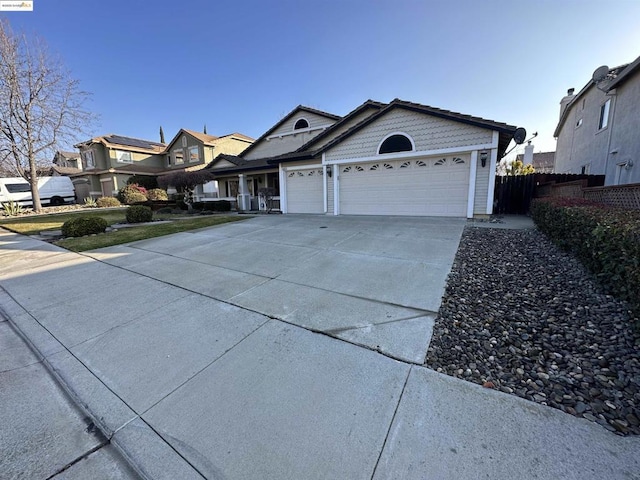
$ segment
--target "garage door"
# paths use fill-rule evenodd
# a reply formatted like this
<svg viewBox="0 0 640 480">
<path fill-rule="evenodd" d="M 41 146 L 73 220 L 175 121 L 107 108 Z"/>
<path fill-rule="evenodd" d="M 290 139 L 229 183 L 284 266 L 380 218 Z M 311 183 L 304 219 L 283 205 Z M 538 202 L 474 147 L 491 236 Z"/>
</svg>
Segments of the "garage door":
<svg viewBox="0 0 640 480">
<path fill-rule="evenodd" d="M 287 172 L 286 179 L 287 209 L 288 213 L 324 213 L 323 188 L 323 170 L 319 168 L 299 170 Z"/>
<path fill-rule="evenodd" d="M 372 215 L 456 216 L 466 216 L 469 178 L 469 160 L 467 156 L 443 158 L 420 158 L 408 160 L 384 161 L 362 164 L 340 165 L 340 214 Z"/>
</svg>

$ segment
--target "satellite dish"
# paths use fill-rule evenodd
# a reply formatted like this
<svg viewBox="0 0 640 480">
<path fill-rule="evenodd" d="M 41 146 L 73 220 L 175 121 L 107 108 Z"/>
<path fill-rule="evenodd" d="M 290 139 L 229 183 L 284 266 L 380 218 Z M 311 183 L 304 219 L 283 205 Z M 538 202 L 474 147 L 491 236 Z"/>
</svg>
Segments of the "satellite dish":
<svg viewBox="0 0 640 480">
<path fill-rule="evenodd" d="M 592 76 L 592 78 L 593 82 L 597 84 L 598 83 L 605 79 L 606 77 L 609 73 L 609 67 L 605 65 L 598 67 L 594 72 Z"/>
<path fill-rule="evenodd" d="M 526 138 L 526 130 L 521 127 L 516 129 L 513 135 L 513 138 L 516 144 L 523 144 Z"/>
</svg>

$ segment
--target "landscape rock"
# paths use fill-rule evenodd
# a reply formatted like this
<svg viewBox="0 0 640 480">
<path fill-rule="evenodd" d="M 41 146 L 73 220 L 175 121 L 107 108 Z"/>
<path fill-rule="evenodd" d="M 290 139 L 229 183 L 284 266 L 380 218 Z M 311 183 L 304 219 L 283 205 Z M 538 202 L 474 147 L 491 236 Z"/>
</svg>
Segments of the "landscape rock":
<svg viewBox="0 0 640 480">
<path fill-rule="evenodd" d="M 631 327 L 637 319 L 632 318 L 628 305 L 603 292 L 596 280 L 574 257 L 560 250 L 537 230 L 509 230 L 466 227 L 450 274 L 425 363 L 440 372 L 482 385 L 491 383 L 497 390 L 550 406 L 599 424 L 618 435 L 640 435 L 640 334 Z"/>
</svg>

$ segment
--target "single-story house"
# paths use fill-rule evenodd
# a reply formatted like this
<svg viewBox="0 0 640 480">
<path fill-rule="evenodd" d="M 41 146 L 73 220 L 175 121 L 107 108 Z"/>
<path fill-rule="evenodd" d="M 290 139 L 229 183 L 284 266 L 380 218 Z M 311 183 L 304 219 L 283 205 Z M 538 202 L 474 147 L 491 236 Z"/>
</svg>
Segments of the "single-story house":
<svg viewBox="0 0 640 480">
<path fill-rule="evenodd" d="M 274 198 L 283 213 L 310 213 L 336 215 L 399 215 L 472 217 L 492 214 L 496 166 L 512 139 L 517 127 L 491 120 L 396 99 L 387 104 L 368 100 L 343 117 L 304 106 L 298 106 L 238 155 L 221 155 L 208 165 L 217 178 L 221 198 L 238 199 L 238 208 L 242 210 L 265 209 L 264 201 L 258 196 L 262 187 L 274 189 Z"/>
</svg>

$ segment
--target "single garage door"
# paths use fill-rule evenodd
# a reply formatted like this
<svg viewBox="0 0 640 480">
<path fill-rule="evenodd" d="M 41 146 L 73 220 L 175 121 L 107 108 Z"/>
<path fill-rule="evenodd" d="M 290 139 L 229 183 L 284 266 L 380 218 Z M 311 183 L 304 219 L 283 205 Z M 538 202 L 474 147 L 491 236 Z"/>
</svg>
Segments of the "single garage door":
<svg viewBox="0 0 640 480">
<path fill-rule="evenodd" d="M 408 160 L 384 161 L 363 164 L 341 165 L 339 182 L 340 188 L 340 213 L 358 215 L 403 215 L 426 216 L 466 216 L 469 178 L 469 157 L 457 156 L 456 157 L 420 158 Z"/>
<path fill-rule="evenodd" d="M 320 167 L 319 168 L 290 171 L 286 174 L 287 213 L 324 213 L 323 188 L 323 171 Z"/>
</svg>

